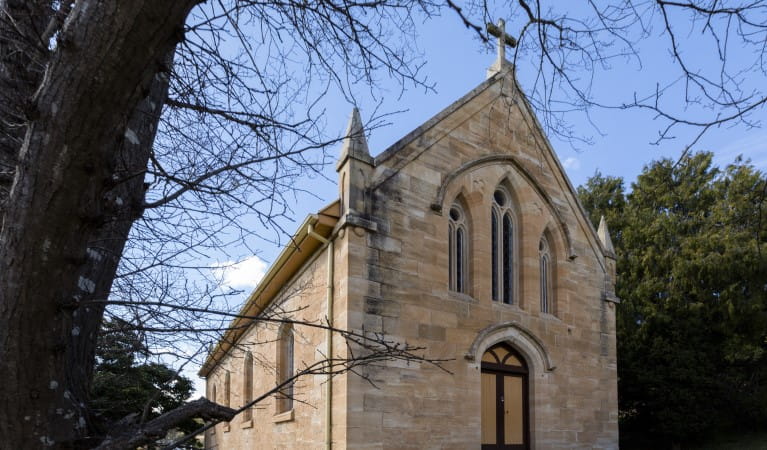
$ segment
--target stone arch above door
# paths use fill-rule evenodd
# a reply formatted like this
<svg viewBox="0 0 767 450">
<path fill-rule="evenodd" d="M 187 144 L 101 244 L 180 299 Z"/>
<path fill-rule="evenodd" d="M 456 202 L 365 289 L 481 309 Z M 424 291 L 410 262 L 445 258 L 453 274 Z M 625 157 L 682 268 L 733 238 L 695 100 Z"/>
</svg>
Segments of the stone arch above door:
<svg viewBox="0 0 767 450">
<path fill-rule="evenodd" d="M 466 360 L 479 364 L 484 353 L 487 349 L 500 342 L 506 342 L 510 344 L 523 354 L 531 365 L 534 372 L 539 373 L 554 371 L 556 367 L 543 343 L 531 332 L 516 322 L 510 321 L 489 326 L 480 331 L 465 355 Z"/>
</svg>

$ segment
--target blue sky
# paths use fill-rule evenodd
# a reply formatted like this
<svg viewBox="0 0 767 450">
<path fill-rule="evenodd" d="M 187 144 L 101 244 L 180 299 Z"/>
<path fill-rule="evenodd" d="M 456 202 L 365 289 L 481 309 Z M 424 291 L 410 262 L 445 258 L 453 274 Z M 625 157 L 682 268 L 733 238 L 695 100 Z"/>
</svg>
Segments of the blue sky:
<svg viewBox="0 0 767 450">
<path fill-rule="evenodd" d="M 379 74 L 378 95 L 374 98 L 366 86 L 355 87 L 354 97 L 364 121 L 369 121 L 372 115 L 399 112 L 386 118 L 390 125 L 370 130 L 368 137 L 370 152 L 376 155 L 482 82 L 486 76 L 486 70 L 495 60 L 495 46 L 481 43 L 452 13 L 431 20 L 422 26 L 417 44 L 425 60 L 423 72 L 429 82 L 434 83 L 436 92 L 427 92 L 421 87 L 407 86 L 403 93 L 400 85 Z M 591 114 L 592 125 L 580 114 L 567 118 L 582 134 L 591 138 L 591 144 L 575 147 L 552 137 L 551 142 L 573 185 L 581 185 L 598 170 L 603 174 L 623 177 L 628 187 L 647 163 L 664 157 L 677 158 L 691 139 L 689 131 L 680 133 L 677 139 L 653 145 L 662 124 L 649 113 L 639 111 L 595 110 Z M 605 71 L 595 75 L 595 93 L 602 101 L 616 103 L 631 97 L 635 91 L 652 90 L 656 80 L 669 80 L 676 76 L 669 68 L 669 53 L 657 35 L 640 49 L 643 59 L 641 65 L 632 60 L 616 61 Z M 711 129 L 692 149 L 715 152 L 715 163 L 724 166 L 742 154 L 762 170 L 767 170 L 767 130 L 760 128 L 747 129 L 741 125 Z M 220 261 L 228 267 L 214 269 L 227 287 L 239 289 L 246 293 L 252 290 L 281 250 L 280 246 L 266 242 L 258 242 L 253 246 L 259 249 L 257 255 L 233 252 L 227 261 Z M 284 228 L 292 233 L 307 214 L 313 213 L 337 197 L 335 163 L 325 168 L 323 177 L 302 180 L 298 187 L 312 193 L 297 193 L 293 207 L 293 222 L 285 223 Z M 344 131 L 353 105 L 340 95 L 329 95 L 323 107 L 327 110 L 325 131 L 328 136 L 340 136 Z M 688 48 L 693 56 L 705 62 L 705 48 L 693 45 Z M 761 109 L 754 118 L 760 122 L 767 116 L 767 112 Z M 526 73 L 519 73 L 524 88 Z M 337 154 L 341 145 L 329 151 Z M 684 102 L 680 101 L 680 110 L 684 110 Z"/>
<path fill-rule="evenodd" d="M 370 151 L 374 156 L 452 103 L 485 79 L 487 67 L 495 60 L 495 47 L 481 42 L 450 13 L 426 22 L 420 29 L 417 45 L 425 60 L 423 72 L 429 82 L 434 83 L 436 92 L 427 92 L 423 88 L 408 86 L 402 93 L 400 85 L 380 74 L 378 87 L 383 95 L 372 99 L 367 86 L 360 86 L 354 94 L 364 122 L 370 120 L 372 115 L 402 111 L 386 118 L 390 125 L 370 130 L 368 137 Z M 603 174 L 623 177 L 628 187 L 647 163 L 664 157 L 677 158 L 691 139 L 691 133 L 680 130 L 677 138 L 658 145 L 653 145 L 662 124 L 649 113 L 635 110 L 594 110 L 591 114 L 592 125 L 581 115 L 575 114 L 568 118 L 578 131 L 592 140 L 591 144 L 580 144 L 575 149 L 570 143 L 551 138 L 552 144 L 575 187 L 583 183 L 598 170 Z M 595 74 L 595 95 L 603 102 L 619 103 L 637 93 L 652 91 L 657 80 L 668 81 L 677 76 L 670 68 L 670 58 L 662 37 L 657 33 L 643 44 L 641 65 L 634 60 L 615 61 L 605 70 Z M 747 129 L 743 125 L 711 129 L 692 149 L 715 151 L 715 162 L 721 166 L 731 162 L 741 153 L 763 171 L 767 168 L 767 130 L 760 128 Z M 294 221 L 285 225 L 286 230 L 293 230 L 306 214 L 311 214 L 337 197 L 335 165 L 331 164 L 324 171 L 326 179 L 320 177 L 304 180 L 299 187 L 310 190 L 312 195 L 298 194 L 294 206 Z M 271 262 L 280 251 L 280 246 L 262 243 L 258 256 L 239 269 L 237 285 L 246 289 L 255 282 L 266 267 L 261 261 Z M 343 132 L 353 105 L 339 96 L 327 98 L 326 134 L 339 135 Z M 690 44 L 687 56 L 705 62 L 707 48 Z M 767 112 L 760 110 L 755 119 L 765 118 Z M 526 73 L 519 73 L 524 88 Z M 340 146 L 330 152 L 338 152 Z M 252 255 L 240 255 L 245 259 Z"/>
</svg>

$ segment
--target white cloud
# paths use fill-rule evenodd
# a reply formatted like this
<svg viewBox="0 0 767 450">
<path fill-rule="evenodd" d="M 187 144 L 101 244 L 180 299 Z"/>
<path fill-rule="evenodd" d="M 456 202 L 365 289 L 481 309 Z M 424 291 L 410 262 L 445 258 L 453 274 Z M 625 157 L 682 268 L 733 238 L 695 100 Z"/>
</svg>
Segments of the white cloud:
<svg viewBox="0 0 767 450">
<path fill-rule="evenodd" d="M 216 277 L 220 279 L 222 288 L 242 289 L 255 288 L 263 277 L 268 267 L 266 262 L 261 259 L 257 256 L 253 255 L 238 262 L 230 261 L 216 264 L 212 268 Z"/>
<path fill-rule="evenodd" d="M 570 170 L 576 171 L 580 169 L 581 165 L 580 161 L 577 158 L 573 157 L 567 157 L 563 162 L 563 166 L 565 169 Z"/>
</svg>

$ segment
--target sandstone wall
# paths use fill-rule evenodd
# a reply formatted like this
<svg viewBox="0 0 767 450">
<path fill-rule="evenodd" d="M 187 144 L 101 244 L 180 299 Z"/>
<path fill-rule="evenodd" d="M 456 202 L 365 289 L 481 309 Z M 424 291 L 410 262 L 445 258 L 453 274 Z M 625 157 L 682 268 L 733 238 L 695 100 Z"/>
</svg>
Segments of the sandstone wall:
<svg viewBox="0 0 767 450">
<path fill-rule="evenodd" d="M 296 382 L 294 390 L 295 394 L 292 411 L 280 414 L 277 410 L 277 398 L 272 394 L 253 408 L 251 420 L 241 413 L 231 423 L 217 425 L 214 431 L 206 433 L 206 449 L 323 449 L 325 438 L 325 423 L 324 410 L 326 377 L 322 375 L 307 375 Z M 213 371 L 207 379 L 207 396 L 212 397 L 212 386 L 216 384 L 216 400 L 225 405 L 224 388 L 226 371 L 230 371 L 230 405 L 235 408 L 243 405 L 244 352 L 250 351 L 254 361 L 253 394 L 257 396 L 273 388 L 277 380 L 276 368 L 277 342 L 279 323 L 256 323 L 243 337 L 238 344 Z M 324 323 L 326 316 L 327 249 L 318 252 L 283 289 L 273 307 L 284 312 L 286 317 L 311 323 Z M 326 352 L 326 330 L 295 324 L 294 329 L 294 366 L 297 371 L 314 362 L 324 359 Z M 337 404 L 333 416 L 334 440 L 345 440 L 345 380 L 337 379 L 333 381 Z M 336 323 L 344 328 L 346 320 L 345 306 L 346 270 L 344 264 L 335 264 Z M 335 258 L 346 252 L 344 239 L 336 239 Z M 345 354 L 344 342 L 335 342 L 336 354 Z"/>
<path fill-rule="evenodd" d="M 499 323 L 516 323 L 502 332 L 525 357 L 530 368 L 530 411 L 532 448 L 617 448 L 617 391 L 614 304 L 603 300 L 606 264 L 593 230 L 583 217 L 555 158 L 549 153 L 530 116 L 520 111 L 524 105 L 503 81 L 483 89 L 438 123 L 427 123 L 422 133 L 389 156 L 379 157 L 371 185 L 373 197 L 367 212 L 379 230 L 349 237 L 356 262 L 349 289 L 350 324 L 358 329 L 387 333 L 401 341 L 426 347 L 430 357 L 452 359 L 443 365 L 451 374 L 432 366 L 395 363 L 365 371 L 380 390 L 357 378 L 349 378 L 348 442 L 344 448 L 361 449 L 480 448 L 480 371 L 478 362 L 464 358 L 482 330 Z M 494 188 L 504 182 L 515 199 L 518 216 L 518 279 L 515 304 L 509 305 L 491 301 L 490 258 L 490 209 Z M 465 295 L 448 291 L 447 212 L 455 198 L 460 198 L 470 217 L 469 290 Z M 540 313 L 538 243 L 546 230 L 556 261 L 554 314 Z M 536 351 L 528 343 L 537 339 L 544 351 Z M 442 203 L 432 206 L 443 190 Z M 470 165 L 483 157 L 489 162 Z M 519 330 L 528 330 L 533 340 Z"/>
<path fill-rule="evenodd" d="M 359 369 L 366 378 L 342 375 L 333 381 L 333 449 L 463 449 L 480 447 L 480 356 L 484 349 L 503 339 L 522 353 L 530 370 L 530 436 L 533 449 L 617 449 L 617 390 L 614 304 L 604 300 L 611 297 L 615 264 L 604 257 L 595 233 L 582 214 L 560 166 L 508 78 L 484 84 L 448 109 L 448 113 L 429 123 L 376 159 L 375 168 L 362 158 L 339 165 L 339 178 L 344 180 L 341 197 L 345 212 L 360 216 L 337 229 L 335 244 L 335 326 L 364 333 L 383 333 L 396 340 L 423 347 L 428 357 L 448 359 L 442 366 L 400 362 Z M 324 448 L 324 376 L 306 377 L 298 383 L 292 419 L 276 418 L 273 396 L 254 408 L 252 424 L 239 418 L 207 435 L 208 448 Z M 510 305 L 491 301 L 490 208 L 495 187 L 503 183 L 513 197 L 517 234 L 515 303 Z M 253 327 L 239 345 L 209 376 L 209 387 L 216 383 L 218 400 L 222 400 L 224 372 L 231 371 L 231 406 L 242 404 L 242 353 L 249 347 L 255 358 L 254 395 L 275 385 L 276 325 L 260 324 Z M 320 250 L 287 286 L 277 302 L 300 318 L 317 321 L 325 318 L 326 254 Z M 469 269 L 467 293 L 451 292 L 448 288 L 447 214 L 456 198 L 469 216 Z M 555 305 L 551 315 L 540 311 L 538 243 L 545 232 L 555 260 Z M 324 330 L 297 328 L 295 366 L 324 357 L 325 339 Z M 333 355 L 346 356 L 345 342 L 335 338 Z"/>
</svg>

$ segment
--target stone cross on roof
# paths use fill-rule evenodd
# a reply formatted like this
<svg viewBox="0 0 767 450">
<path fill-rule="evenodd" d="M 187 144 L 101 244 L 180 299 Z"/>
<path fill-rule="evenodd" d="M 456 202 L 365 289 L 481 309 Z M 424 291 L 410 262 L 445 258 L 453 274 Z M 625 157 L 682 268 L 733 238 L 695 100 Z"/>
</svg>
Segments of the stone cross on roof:
<svg viewBox="0 0 767 450">
<path fill-rule="evenodd" d="M 498 25 L 487 23 L 486 29 L 489 34 L 498 38 L 497 43 L 497 58 L 495 62 L 488 72 L 488 77 L 491 76 L 500 71 L 505 67 L 510 66 L 509 62 L 506 60 L 505 53 L 506 46 L 512 47 L 516 47 L 517 43 L 516 39 L 505 32 L 505 21 L 499 18 Z"/>
</svg>

